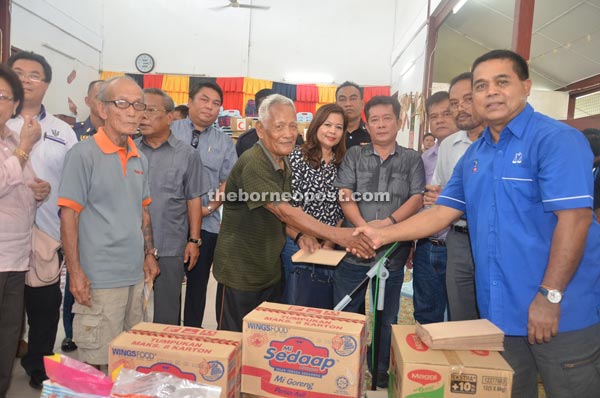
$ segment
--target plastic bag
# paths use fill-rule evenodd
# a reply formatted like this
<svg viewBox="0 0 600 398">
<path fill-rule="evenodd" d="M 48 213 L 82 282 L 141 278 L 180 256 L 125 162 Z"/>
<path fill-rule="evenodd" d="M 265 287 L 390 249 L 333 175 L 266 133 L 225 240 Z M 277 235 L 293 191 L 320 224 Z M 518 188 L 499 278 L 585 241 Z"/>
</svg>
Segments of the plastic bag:
<svg viewBox="0 0 600 398">
<path fill-rule="evenodd" d="M 50 380 L 45 380 L 43 383 L 43 388 L 41 393 L 40 398 L 110 398 L 109 396 L 105 396 L 92 394 L 87 394 L 79 392 L 76 392 Z"/>
<path fill-rule="evenodd" d="M 167 373 L 155 372 L 147 374 L 140 373 L 129 369 L 122 369 L 117 378 L 112 389 L 111 396 L 117 398 L 215 398 L 219 398 L 221 393 L 221 388 L 216 386 L 212 386 L 181 379 Z"/>
<path fill-rule="evenodd" d="M 44 357 L 44 364 L 46 372 L 51 381 L 76 392 L 104 396 L 110 396 L 110 392 L 113 386 L 112 380 L 102 372 L 94 367 L 64 355 L 57 354 Z"/>
</svg>

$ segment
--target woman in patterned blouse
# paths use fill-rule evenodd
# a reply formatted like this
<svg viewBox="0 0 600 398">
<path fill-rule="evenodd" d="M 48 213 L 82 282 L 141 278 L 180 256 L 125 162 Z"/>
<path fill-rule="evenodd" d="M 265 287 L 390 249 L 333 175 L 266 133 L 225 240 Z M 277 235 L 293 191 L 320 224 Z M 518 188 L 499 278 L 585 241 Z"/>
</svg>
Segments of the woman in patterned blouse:
<svg viewBox="0 0 600 398">
<path fill-rule="evenodd" d="M 333 185 L 338 169 L 346 151 L 343 134 L 348 124 L 341 107 L 335 104 L 328 104 L 319 108 L 307 131 L 305 144 L 295 148 L 289 156 L 292 172 L 292 205 L 301 207 L 305 213 L 324 223 L 339 227 L 344 217 L 338 201 L 338 191 Z M 282 257 L 284 284 L 282 299 L 284 303 L 324 308 L 333 308 L 333 296 L 324 301 L 322 295 L 290 288 L 289 279 L 293 273 L 314 272 L 315 276 L 326 284 L 332 282 L 334 268 L 309 264 L 292 263 L 291 256 L 300 249 L 333 248 L 335 243 L 328 241 L 319 241 L 313 237 L 301 234 L 288 226 L 286 244 L 282 252 Z"/>
</svg>

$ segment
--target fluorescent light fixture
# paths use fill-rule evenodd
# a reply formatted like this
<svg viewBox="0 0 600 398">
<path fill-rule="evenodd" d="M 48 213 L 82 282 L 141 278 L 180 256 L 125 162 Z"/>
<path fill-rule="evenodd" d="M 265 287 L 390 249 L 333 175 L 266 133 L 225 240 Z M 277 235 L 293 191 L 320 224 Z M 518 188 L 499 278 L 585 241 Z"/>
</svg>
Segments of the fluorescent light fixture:
<svg viewBox="0 0 600 398">
<path fill-rule="evenodd" d="M 468 0 L 461 0 L 453 7 L 452 12 L 453 10 L 453 14 L 457 14 L 459 11 L 464 5 L 467 1 Z"/>
<path fill-rule="evenodd" d="M 298 83 L 333 83 L 334 78 L 330 75 L 319 73 L 294 72 L 293 72 L 290 72 L 284 77 L 284 81 Z"/>
</svg>

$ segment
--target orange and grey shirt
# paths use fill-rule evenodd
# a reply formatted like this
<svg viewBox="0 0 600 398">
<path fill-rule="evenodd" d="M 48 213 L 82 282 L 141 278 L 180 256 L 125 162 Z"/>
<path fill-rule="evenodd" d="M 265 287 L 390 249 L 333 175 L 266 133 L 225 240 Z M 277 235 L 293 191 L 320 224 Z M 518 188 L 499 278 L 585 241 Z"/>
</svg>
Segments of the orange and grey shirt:
<svg viewBox="0 0 600 398">
<path fill-rule="evenodd" d="M 149 187 L 147 178 L 148 164 L 144 155 L 139 152 L 132 139 L 128 139 L 128 150 L 114 144 L 108 137 L 102 127 L 92 138 L 78 143 L 66 155 L 63 173 L 58 195 L 58 206 L 71 208 L 79 213 L 78 236 L 78 245 L 81 267 L 90 281 L 92 288 L 114 288 L 134 285 L 143 279 L 143 263 L 144 257 L 142 227 L 142 207 L 150 203 Z"/>
</svg>

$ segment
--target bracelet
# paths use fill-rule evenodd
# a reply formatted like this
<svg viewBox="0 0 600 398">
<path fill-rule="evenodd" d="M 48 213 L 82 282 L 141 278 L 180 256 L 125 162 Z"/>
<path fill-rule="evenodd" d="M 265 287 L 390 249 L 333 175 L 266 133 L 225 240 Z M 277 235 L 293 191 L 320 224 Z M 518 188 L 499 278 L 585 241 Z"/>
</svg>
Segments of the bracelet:
<svg viewBox="0 0 600 398">
<path fill-rule="evenodd" d="M 29 159 L 29 155 L 21 149 L 17 147 L 16 149 L 15 147 L 14 153 L 15 155 L 25 161 L 28 161 Z"/>
<path fill-rule="evenodd" d="M 297 246 L 298 244 L 298 242 L 300 238 L 304 235 L 302 232 L 299 232 L 294 240 L 294 242 Z"/>
<path fill-rule="evenodd" d="M 389 217 L 388 217 L 392 224 L 392 225 L 397 224 L 397 222 L 391 214 Z"/>
</svg>

